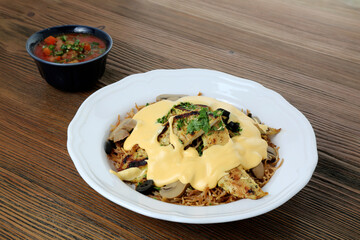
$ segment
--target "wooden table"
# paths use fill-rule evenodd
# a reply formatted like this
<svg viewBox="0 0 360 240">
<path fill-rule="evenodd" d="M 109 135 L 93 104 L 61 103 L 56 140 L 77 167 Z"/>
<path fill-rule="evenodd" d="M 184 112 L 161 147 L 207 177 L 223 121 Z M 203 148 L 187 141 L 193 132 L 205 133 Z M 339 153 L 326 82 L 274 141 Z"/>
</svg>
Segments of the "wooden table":
<svg viewBox="0 0 360 240">
<path fill-rule="evenodd" d="M 116 0 L 65 0 L 57 1 L 43 0 L 37 1 L 1 0 L 0 5 L 0 158 L 1 166 L 0 239 L 238 239 L 360 239 L 359 207 L 360 130 L 360 2 L 356 0 L 314 0 L 226 1 Z M 204 68 L 217 70 L 256 81 L 280 93 L 309 119 L 317 136 L 319 163 L 309 184 L 298 194 L 282 206 L 266 214 L 250 219 L 227 223 L 203 225 L 173 223 L 142 216 L 119 206 L 104 198 L 87 185 L 77 172 L 68 154 L 66 146 L 68 125 L 82 102 L 93 92 L 126 76 L 155 69 L 177 69 L 182 68 Z M 81 24 L 102 28 L 112 36 L 115 45 L 109 55 L 106 73 L 95 88 L 85 92 L 71 93 L 59 91 L 46 83 L 40 76 L 33 61 L 25 51 L 25 42 L 31 34 L 46 27 L 63 24 Z"/>
</svg>

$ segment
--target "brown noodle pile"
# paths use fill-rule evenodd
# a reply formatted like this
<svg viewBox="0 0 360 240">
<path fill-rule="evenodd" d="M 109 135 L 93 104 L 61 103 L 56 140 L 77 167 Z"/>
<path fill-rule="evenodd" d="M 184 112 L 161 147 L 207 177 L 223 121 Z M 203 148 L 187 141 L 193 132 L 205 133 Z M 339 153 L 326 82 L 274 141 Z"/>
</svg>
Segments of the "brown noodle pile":
<svg viewBox="0 0 360 240">
<path fill-rule="evenodd" d="M 190 206 L 205 206 L 216 205 L 220 204 L 229 203 L 240 199 L 228 193 L 218 186 L 212 189 L 207 188 L 203 191 L 195 190 L 197 189 L 188 188 L 182 197 L 170 199 L 163 198 L 158 192 L 154 192 L 151 196 L 150 194 L 149 197 L 153 197 L 155 199 L 170 203 L 183 205 Z"/>
</svg>

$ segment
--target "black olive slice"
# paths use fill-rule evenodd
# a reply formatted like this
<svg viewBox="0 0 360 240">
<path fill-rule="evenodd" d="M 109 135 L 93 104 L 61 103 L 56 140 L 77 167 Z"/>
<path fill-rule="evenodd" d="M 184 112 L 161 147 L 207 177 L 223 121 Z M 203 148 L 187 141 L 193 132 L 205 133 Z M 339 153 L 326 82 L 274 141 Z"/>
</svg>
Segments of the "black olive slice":
<svg viewBox="0 0 360 240">
<path fill-rule="evenodd" d="M 108 140 L 105 144 L 104 151 L 105 149 L 106 154 L 110 154 L 112 150 L 112 149 L 116 148 L 116 144 L 111 140 Z"/>
<path fill-rule="evenodd" d="M 224 109 L 220 108 L 216 109 L 222 111 L 222 114 L 221 115 L 224 123 L 227 124 L 229 119 L 230 113 L 230 112 Z"/>
<path fill-rule="evenodd" d="M 227 129 L 235 133 L 240 131 L 240 124 L 238 122 L 234 122 L 232 121 L 230 122 L 226 125 Z"/>
<path fill-rule="evenodd" d="M 147 195 L 151 193 L 153 189 L 154 185 L 154 184 L 153 180 L 146 180 L 145 182 L 139 183 L 140 184 L 136 186 L 136 191 L 137 191 L 145 195 Z"/>
</svg>

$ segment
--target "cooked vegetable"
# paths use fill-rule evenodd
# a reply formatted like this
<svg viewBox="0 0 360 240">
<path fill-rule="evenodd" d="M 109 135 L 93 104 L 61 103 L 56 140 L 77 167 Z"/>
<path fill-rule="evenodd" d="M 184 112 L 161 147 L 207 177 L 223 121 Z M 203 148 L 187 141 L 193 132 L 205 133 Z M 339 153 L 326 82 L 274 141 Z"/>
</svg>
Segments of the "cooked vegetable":
<svg viewBox="0 0 360 240">
<path fill-rule="evenodd" d="M 175 182 L 164 186 L 163 187 L 162 186 L 159 192 L 162 197 L 167 198 L 174 198 L 182 196 L 189 184 L 184 184 L 179 181 Z"/>
<path fill-rule="evenodd" d="M 267 195 L 249 175 L 241 166 L 233 169 L 228 172 L 230 173 L 219 180 L 218 185 L 224 189 L 227 192 L 239 198 L 258 199 L 266 195 Z"/>
<path fill-rule="evenodd" d="M 47 45 L 54 45 L 56 43 L 57 39 L 55 37 L 51 36 L 47 37 L 44 41 Z"/>
<path fill-rule="evenodd" d="M 259 165 L 258 165 L 252 169 L 252 171 L 256 178 L 261 179 L 264 177 L 264 166 L 262 162 L 260 162 Z"/>
<path fill-rule="evenodd" d="M 156 101 L 167 100 L 175 101 L 187 95 L 179 94 L 163 94 L 158 96 L 157 95 Z"/>
<path fill-rule="evenodd" d="M 111 133 L 109 137 L 109 139 L 114 141 L 115 142 L 125 139 L 130 133 L 136 125 L 136 121 L 132 119 L 126 119 L 118 125 Z"/>
</svg>

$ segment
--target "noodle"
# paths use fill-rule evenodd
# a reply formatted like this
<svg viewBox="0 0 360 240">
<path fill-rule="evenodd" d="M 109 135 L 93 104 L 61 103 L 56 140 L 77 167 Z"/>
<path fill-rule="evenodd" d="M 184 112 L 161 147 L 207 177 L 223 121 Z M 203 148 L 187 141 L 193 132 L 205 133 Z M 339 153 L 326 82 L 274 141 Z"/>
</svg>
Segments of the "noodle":
<svg viewBox="0 0 360 240">
<path fill-rule="evenodd" d="M 216 205 L 233 202 L 241 198 L 237 198 L 223 190 L 221 187 L 216 187 L 212 189 L 207 188 L 203 191 L 201 191 L 189 188 L 185 192 L 182 197 L 169 199 L 163 198 L 158 192 L 154 192 L 154 194 L 148 196 L 155 199 L 170 203 L 189 206 L 205 206 Z"/>
</svg>

